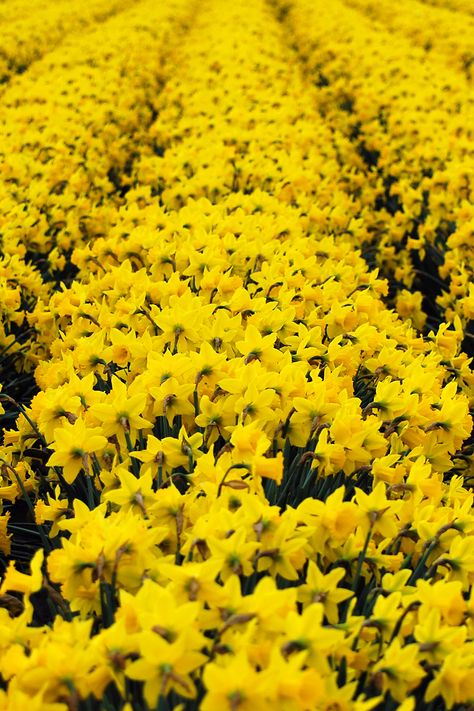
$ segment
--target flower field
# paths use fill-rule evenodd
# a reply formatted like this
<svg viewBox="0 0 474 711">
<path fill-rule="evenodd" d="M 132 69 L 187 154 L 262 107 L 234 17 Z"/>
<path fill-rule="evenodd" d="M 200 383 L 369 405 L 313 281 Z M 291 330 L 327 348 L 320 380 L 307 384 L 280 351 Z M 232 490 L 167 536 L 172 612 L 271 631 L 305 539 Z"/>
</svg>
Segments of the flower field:
<svg viewBox="0 0 474 711">
<path fill-rule="evenodd" d="M 468 0 L 235 0 L 89 0 L 3 0 L 0 5 L 3 34 L 0 67 L 0 711 L 350 711 L 474 709 L 474 372 L 474 5 Z"/>
</svg>

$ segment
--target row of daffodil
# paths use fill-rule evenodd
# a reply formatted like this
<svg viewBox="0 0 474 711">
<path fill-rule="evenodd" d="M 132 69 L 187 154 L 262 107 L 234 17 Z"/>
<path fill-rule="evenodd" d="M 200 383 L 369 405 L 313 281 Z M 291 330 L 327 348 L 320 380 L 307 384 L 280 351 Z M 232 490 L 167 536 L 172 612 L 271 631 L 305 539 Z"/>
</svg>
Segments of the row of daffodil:
<svg viewBox="0 0 474 711">
<path fill-rule="evenodd" d="M 445 8 L 450 10 L 457 11 L 470 15 L 474 14 L 474 9 L 470 0 L 425 0 L 424 3 L 427 7 L 431 6 Z"/>
<path fill-rule="evenodd" d="M 471 128 L 474 115 L 473 95 L 469 83 L 459 70 L 449 67 L 442 56 L 415 46 L 398 34 L 395 41 L 392 33 L 342 2 L 317 3 L 306 0 L 292 0 L 284 5 L 283 10 L 310 77 L 321 85 L 321 109 L 329 122 L 355 141 L 366 161 L 368 174 L 377 173 L 384 183 L 384 196 L 376 215 L 378 219 L 375 229 L 378 236 L 375 260 L 409 289 L 422 288 L 429 312 L 440 308 L 444 318 L 451 321 L 458 315 L 472 340 L 472 322 L 474 315 L 473 259 L 473 228 L 472 185 L 474 146 Z M 413 297 L 401 292 L 398 303 L 402 315 Z"/>
<path fill-rule="evenodd" d="M 28 574 L 9 563 L 0 588 L 1 674 L 5 682 L 0 708 L 64 711 L 69 708 L 144 709 L 200 708 L 209 711 L 348 709 L 439 707 L 474 701 L 473 546 L 471 419 L 473 380 L 468 358 L 459 351 L 463 328 L 442 326 L 425 341 L 414 327 L 424 323 L 417 308 L 405 323 L 384 305 L 387 286 L 353 246 L 368 241 L 380 184 L 368 176 L 353 143 L 318 114 L 323 88 L 309 86 L 300 75 L 297 54 L 285 44 L 285 32 L 263 0 L 231 3 L 205 0 L 176 54 L 157 35 L 152 47 L 137 47 L 127 66 L 155 83 L 129 107 L 139 117 L 148 101 L 158 113 L 102 144 L 101 160 L 114 167 L 115 192 L 89 181 L 72 199 L 68 182 L 59 193 L 73 218 L 44 239 L 44 227 L 26 237 L 31 252 L 57 247 L 51 262 L 71 255 L 78 272 L 70 284 L 38 297 L 27 313 L 37 354 L 45 353 L 35 372 L 40 391 L 6 434 L 0 452 L 4 509 L 0 541 L 5 555 L 22 527 L 8 513 L 22 498 L 37 523 L 38 547 Z M 138 6 L 130 37 L 146 23 L 151 3 Z M 8 244 L 20 263 L 22 239 L 11 234 Z M 171 9 L 162 9 L 161 30 L 169 28 Z M 93 227 L 80 230 L 80 215 L 88 215 Z M 179 4 L 183 18 L 191 3 Z"/>
<path fill-rule="evenodd" d="M 4 84 L 16 75 L 24 72 L 30 64 L 50 51 L 53 46 L 59 44 L 67 33 L 82 31 L 88 26 L 109 16 L 131 5 L 131 0 L 81 0 L 72 4 L 67 0 L 50 0 L 46 2 L 35 0 L 10 0 L 2 2 L 0 9 L 0 18 L 2 29 L 2 38 L 0 58 L 0 84 Z"/>
<path fill-rule="evenodd" d="M 395 6 L 387 0 L 381 0 L 377 3 L 372 0 L 344 0 L 346 4 L 359 10 L 377 23 L 381 23 L 384 29 L 405 36 L 412 42 L 428 52 L 445 59 L 448 64 L 464 73 L 471 79 L 474 60 L 474 17 L 452 10 L 447 7 L 431 7 L 419 0 L 402 0 Z"/>
<path fill-rule="evenodd" d="M 57 280 L 71 246 L 79 239 L 87 239 L 107 229 L 107 210 L 121 201 L 122 190 L 128 179 L 127 166 L 137 147 L 143 140 L 154 113 L 154 103 L 162 81 L 161 64 L 171 50 L 169 39 L 185 21 L 190 5 L 184 0 L 177 0 L 163 8 L 150 0 L 121 13 L 82 35 L 73 34 L 9 85 L 3 95 L 0 122 L 0 140 L 2 147 L 2 163 L 0 169 L 0 222 L 2 254 L 0 261 L 0 304 L 1 314 L 0 347 L 3 354 L 15 355 L 21 366 L 36 364 L 41 353 L 38 342 L 23 329 L 24 311 L 31 309 L 38 299 L 47 300 L 49 288 L 45 281 Z"/>
</svg>

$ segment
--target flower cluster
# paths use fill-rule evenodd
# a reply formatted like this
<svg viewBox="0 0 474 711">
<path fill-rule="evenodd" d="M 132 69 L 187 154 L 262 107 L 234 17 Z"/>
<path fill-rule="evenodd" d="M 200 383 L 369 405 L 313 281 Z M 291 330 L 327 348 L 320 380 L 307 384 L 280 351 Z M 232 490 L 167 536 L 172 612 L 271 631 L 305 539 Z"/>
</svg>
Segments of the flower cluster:
<svg viewBox="0 0 474 711">
<path fill-rule="evenodd" d="M 113 14 L 122 10 L 131 4 L 130 0 L 94 0 L 90 1 L 80 0 L 72 4 L 67 0 L 44 3 L 21 0 L 10 0 L 3 3 L 1 9 L 2 33 L 2 45 L 0 61 L 0 83 L 4 84 L 23 72 L 35 61 L 47 53 L 69 33 L 80 32 L 97 22 L 101 22 Z"/>
<path fill-rule="evenodd" d="M 45 356 L 44 340 L 49 340 L 41 318 L 28 324 L 25 317 L 36 303 L 45 304 L 52 285 L 70 281 L 72 275 L 68 258 L 74 243 L 90 239 L 107 230 L 109 213 L 120 205 L 129 179 L 130 156 L 146 135 L 155 110 L 156 95 L 162 82 L 161 65 L 170 48 L 168 38 L 185 20 L 188 9 L 185 0 L 175 0 L 165 12 L 151 1 L 147 4 L 127 10 L 79 37 L 74 33 L 8 86 L 3 95 L 0 134 L 3 155 L 0 180 L 0 224 L 2 253 L 2 326 L 0 333 L 2 348 L 10 347 L 12 333 L 29 346 L 21 367 L 30 368 Z"/>
<path fill-rule="evenodd" d="M 387 19 L 387 28 L 340 1 L 325 4 L 296 0 L 285 5 L 287 21 L 303 56 L 308 77 L 320 85 L 320 107 L 328 121 L 356 143 L 366 164 L 367 180 L 381 182 L 383 189 L 373 214 L 372 232 L 375 243 L 369 255 L 395 282 L 395 289 L 403 285 L 423 292 L 426 311 L 431 319 L 440 317 L 452 322 L 458 317 L 468 334 L 469 345 L 472 351 L 472 321 L 474 317 L 472 213 L 472 134 L 473 96 L 470 82 L 461 71 L 449 66 L 449 55 L 413 45 L 401 30 L 396 36 L 389 30 L 394 21 Z M 412 13 L 402 11 L 405 5 L 416 8 L 420 3 L 406 2 L 396 9 L 397 23 L 414 22 L 418 36 L 429 27 L 430 8 L 423 10 L 423 20 L 410 18 Z M 400 291 L 395 301 L 402 315 L 420 310 L 416 295 Z M 450 24 L 433 19 L 437 41 L 449 43 Z M 374 11 L 382 17 L 386 2 L 374 4 Z M 353 1 L 357 7 L 370 8 L 364 0 Z M 473 42 L 468 30 L 466 43 Z M 470 24 L 467 17 L 461 24 Z M 456 32 L 456 47 L 460 35 Z"/>
<path fill-rule="evenodd" d="M 447 320 L 431 324 L 408 236 L 429 251 L 437 245 L 423 229 L 432 208 L 439 235 L 462 197 L 441 190 L 433 181 L 443 159 L 468 161 L 467 93 L 455 118 L 462 146 L 435 155 L 448 110 L 432 104 L 430 141 L 422 143 L 408 127 L 412 97 L 410 66 L 426 67 L 422 51 L 401 42 L 393 54 L 372 22 L 345 5 L 290 0 L 281 6 L 264 1 L 178 0 L 161 4 L 146 0 L 59 44 L 6 89 L 0 130 L 6 156 L 0 179 L 1 273 L 0 548 L 3 564 L 0 586 L 0 709 L 99 710 L 306 711 L 447 708 L 474 703 L 474 649 L 473 374 L 463 345 L 469 320 L 467 291 L 451 309 L 439 298 Z M 381 81 L 405 56 L 407 74 L 397 78 L 408 111 L 404 115 L 392 84 Z M 446 294 L 453 294 L 455 274 L 447 265 L 465 254 L 445 248 Z M 459 72 L 453 92 L 460 100 L 468 80 Z M 426 63 L 449 71 L 433 49 Z M 455 213 L 450 238 L 466 227 Z M 45 90 L 53 71 L 58 81 Z"/>
<path fill-rule="evenodd" d="M 474 17 L 469 17 L 462 13 L 453 13 L 445 4 L 438 8 L 427 8 L 424 3 L 410 0 L 403 0 L 395 7 L 386 0 L 375 3 L 371 0 L 346 0 L 349 5 L 361 11 L 377 23 L 382 23 L 385 27 L 408 38 L 415 44 L 426 50 L 431 62 L 431 56 L 445 57 L 447 64 L 465 73 L 468 78 L 472 80 L 472 65 L 474 61 Z"/>
<path fill-rule="evenodd" d="M 427 4 L 436 7 L 442 7 L 448 9 L 452 11 L 464 13 L 468 15 L 474 14 L 472 6 L 469 0 L 427 0 Z"/>
</svg>

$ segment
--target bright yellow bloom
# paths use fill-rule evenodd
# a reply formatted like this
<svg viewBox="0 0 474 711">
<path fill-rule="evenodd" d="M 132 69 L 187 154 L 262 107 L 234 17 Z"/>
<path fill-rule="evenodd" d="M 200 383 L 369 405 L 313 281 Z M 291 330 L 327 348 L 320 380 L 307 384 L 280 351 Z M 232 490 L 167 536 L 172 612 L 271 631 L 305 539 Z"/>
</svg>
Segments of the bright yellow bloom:
<svg viewBox="0 0 474 711">
<path fill-rule="evenodd" d="M 351 591 L 337 586 L 340 581 L 344 578 L 345 572 L 342 568 L 336 568 L 327 574 L 323 574 L 319 569 L 314 561 L 309 561 L 306 579 L 306 583 L 298 588 L 298 599 L 304 604 L 308 605 L 312 603 L 319 602 L 323 605 L 324 612 L 331 624 L 337 624 L 338 620 L 338 605 L 354 595 Z"/>
<path fill-rule="evenodd" d="M 256 671 L 249 662 L 244 651 L 240 652 L 223 666 L 213 662 L 207 664 L 204 670 L 203 679 L 207 694 L 201 704 L 202 711 L 242 711 L 270 711 L 273 705 L 271 701 L 275 694 L 275 686 L 269 677 Z"/>
<path fill-rule="evenodd" d="M 374 665 L 372 671 L 374 675 L 380 675 L 381 680 L 380 684 L 383 690 L 389 690 L 394 699 L 400 702 L 405 699 L 409 691 L 415 687 L 425 675 L 423 668 L 419 665 L 419 654 L 418 645 L 414 644 L 407 644 L 402 647 L 398 639 L 395 639 L 384 653 L 382 659 Z"/>
<path fill-rule="evenodd" d="M 101 427 L 88 427 L 82 418 L 78 418 L 73 424 L 67 422 L 61 427 L 55 429 L 54 440 L 49 447 L 54 450 L 47 463 L 50 466 L 60 466 L 65 480 L 70 484 L 75 480 L 80 471 L 84 470 L 87 475 L 91 473 L 89 454 L 100 454 L 107 444 L 107 440 Z"/>
</svg>

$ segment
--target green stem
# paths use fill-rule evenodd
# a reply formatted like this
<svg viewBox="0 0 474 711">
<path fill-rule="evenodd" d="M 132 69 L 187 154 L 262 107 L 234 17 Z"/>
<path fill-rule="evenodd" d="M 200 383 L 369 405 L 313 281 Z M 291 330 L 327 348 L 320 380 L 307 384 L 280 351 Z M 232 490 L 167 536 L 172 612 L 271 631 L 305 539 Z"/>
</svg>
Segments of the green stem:
<svg viewBox="0 0 474 711">
<path fill-rule="evenodd" d="M 363 563 L 365 558 L 372 535 L 372 525 L 371 525 L 367 534 L 362 551 L 361 552 L 358 559 L 357 567 L 354 579 L 352 586 L 352 589 L 355 593 L 360 579 Z"/>
<path fill-rule="evenodd" d="M 36 521 L 35 510 L 32 502 L 20 477 L 14 468 L 7 462 L 4 459 L 0 458 L 0 460 L 13 474 L 21 491 L 28 508 L 33 519 L 33 521 Z M 48 553 L 52 550 L 49 540 L 45 533 L 41 524 L 36 524 L 42 542 L 45 549 Z"/>
</svg>

